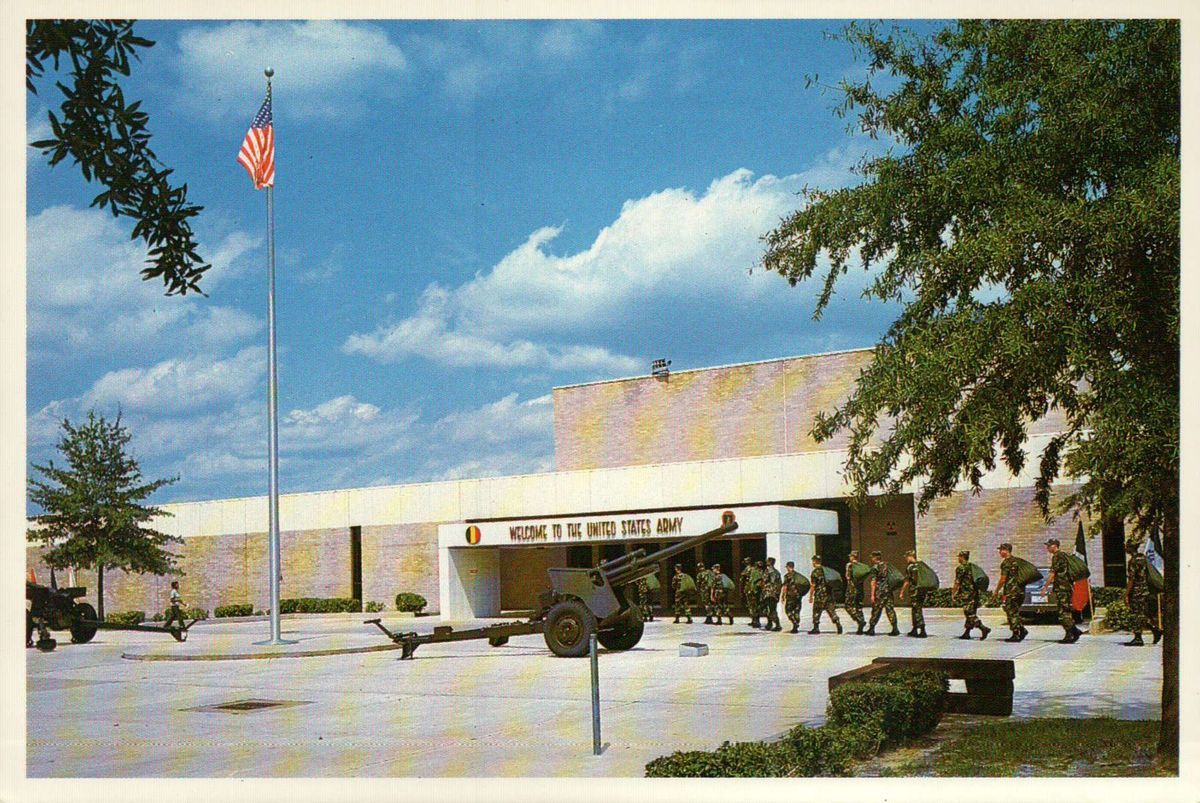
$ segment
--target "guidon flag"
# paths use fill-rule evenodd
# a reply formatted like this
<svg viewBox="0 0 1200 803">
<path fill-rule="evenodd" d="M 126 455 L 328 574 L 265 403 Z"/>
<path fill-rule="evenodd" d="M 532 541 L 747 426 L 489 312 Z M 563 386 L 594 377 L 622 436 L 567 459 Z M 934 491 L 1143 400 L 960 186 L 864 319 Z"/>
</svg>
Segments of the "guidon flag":
<svg viewBox="0 0 1200 803">
<path fill-rule="evenodd" d="M 273 129 L 271 88 L 268 83 L 266 98 L 251 125 L 242 144 L 237 160 L 246 170 L 250 176 L 256 189 L 273 187 L 275 171 L 275 145 Z"/>
</svg>

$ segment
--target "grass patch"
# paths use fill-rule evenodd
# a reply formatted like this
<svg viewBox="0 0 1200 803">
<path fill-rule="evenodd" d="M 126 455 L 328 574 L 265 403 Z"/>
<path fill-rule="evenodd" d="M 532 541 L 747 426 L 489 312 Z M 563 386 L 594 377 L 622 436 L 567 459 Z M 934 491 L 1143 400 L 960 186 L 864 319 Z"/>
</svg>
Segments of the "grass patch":
<svg viewBox="0 0 1200 803">
<path fill-rule="evenodd" d="M 1059 777 L 1175 775 L 1156 766 L 1153 761 L 1160 723 L 1156 721 L 1129 721 L 1106 718 L 1081 719 L 1048 718 L 1018 721 L 1008 720 L 982 723 L 967 730 L 951 740 L 942 741 L 920 758 L 886 768 L 882 774 L 890 776 L 928 776 L 951 777 L 1004 776 Z"/>
</svg>

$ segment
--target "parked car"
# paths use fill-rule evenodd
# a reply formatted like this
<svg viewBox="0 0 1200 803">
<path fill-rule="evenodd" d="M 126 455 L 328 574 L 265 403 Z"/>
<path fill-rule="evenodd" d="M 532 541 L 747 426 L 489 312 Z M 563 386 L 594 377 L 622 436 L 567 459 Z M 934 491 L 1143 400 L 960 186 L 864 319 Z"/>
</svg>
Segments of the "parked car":
<svg viewBox="0 0 1200 803">
<path fill-rule="evenodd" d="M 1049 595 L 1049 591 L 1044 582 L 1040 584 L 1032 584 L 1025 587 L 1025 598 L 1020 610 L 1021 619 L 1031 623 L 1038 622 L 1052 622 L 1057 620 L 1057 605 Z M 1072 597 L 1072 605 L 1076 622 L 1090 620 L 1092 615 L 1089 594 L 1089 579 L 1085 578 L 1077 581 L 1073 584 Z M 1048 566 L 1037 566 L 1044 578 L 1049 576 L 1050 571 Z"/>
</svg>

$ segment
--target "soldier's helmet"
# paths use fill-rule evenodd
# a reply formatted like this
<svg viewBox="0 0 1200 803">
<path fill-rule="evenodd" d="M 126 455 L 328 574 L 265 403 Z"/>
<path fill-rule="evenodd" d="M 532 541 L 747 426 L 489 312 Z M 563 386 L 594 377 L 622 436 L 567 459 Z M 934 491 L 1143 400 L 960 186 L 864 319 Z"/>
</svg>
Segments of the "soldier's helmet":
<svg viewBox="0 0 1200 803">
<path fill-rule="evenodd" d="M 968 560 L 970 559 L 970 554 L 969 550 L 962 550 L 958 553 L 958 557 Z"/>
<path fill-rule="evenodd" d="M 1045 545 L 1049 546 L 1052 545 L 1056 546 L 1060 546 L 1060 540 L 1055 538 L 1050 538 L 1045 541 Z"/>
<path fill-rule="evenodd" d="M 873 550 L 871 553 L 871 557 L 874 558 L 882 558 L 882 554 L 881 551 L 877 550 Z"/>
<path fill-rule="evenodd" d="M 852 550 L 849 554 L 849 556 L 848 556 L 850 560 L 857 560 L 858 556 L 858 551 L 856 550 Z"/>
<path fill-rule="evenodd" d="M 820 555 L 814 554 L 812 557 L 812 562 L 815 564 L 822 564 L 822 559 Z"/>
<path fill-rule="evenodd" d="M 1011 553 L 1013 548 L 1011 543 L 1005 542 L 998 545 L 998 550 L 1007 551 Z"/>
<path fill-rule="evenodd" d="M 713 570 L 719 570 L 720 568 L 720 564 L 718 563 L 714 563 L 712 567 Z"/>
<path fill-rule="evenodd" d="M 794 569 L 794 561 L 788 561 L 786 564 L 786 568 L 790 569 Z"/>
<path fill-rule="evenodd" d="M 1133 555 L 1138 553 L 1140 544 L 1136 541 L 1132 540 L 1128 540 L 1125 544 L 1125 550 L 1128 554 Z"/>
<path fill-rule="evenodd" d="M 773 565 L 776 561 L 777 560 L 773 557 L 769 557 L 765 560 L 768 564 Z"/>
<path fill-rule="evenodd" d="M 915 550 L 908 550 L 904 553 L 905 557 L 911 557 L 916 558 L 916 554 Z"/>
<path fill-rule="evenodd" d="M 751 565 L 752 561 L 752 559 L 748 556 L 743 558 L 743 563 L 746 565 Z"/>
<path fill-rule="evenodd" d="M 682 564 L 675 564 L 674 567 L 676 571 L 682 571 L 683 567 Z"/>
</svg>

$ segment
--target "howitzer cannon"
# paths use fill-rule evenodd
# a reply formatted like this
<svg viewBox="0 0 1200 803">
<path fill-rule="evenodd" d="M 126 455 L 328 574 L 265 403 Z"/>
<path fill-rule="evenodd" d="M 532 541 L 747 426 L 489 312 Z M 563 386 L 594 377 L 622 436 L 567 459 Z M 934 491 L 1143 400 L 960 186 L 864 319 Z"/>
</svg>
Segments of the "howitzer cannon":
<svg viewBox="0 0 1200 803">
<path fill-rule="evenodd" d="M 629 650 L 642 638 L 644 624 L 639 609 L 628 600 L 625 590 L 640 580 L 657 573 L 657 563 L 734 531 L 738 526 L 731 513 L 726 513 L 719 527 L 649 554 L 640 548 L 591 568 L 548 568 L 551 588 L 539 595 L 539 607 L 527 621 L 510 622 L 458 631 L 449 626 L 437 626 L 432 633 L 392 632 L 378 619 L 365 620 L 365 624 L 374 624 L 402 648 L 401 660 L 411 659 L 417 647 L 423 644 L 480 639 L 487 639 L 491 646 L 502 646 L 512 636 L 542 633 L 547 645 L 554 654 L 563 657 L 583 657 L 586 653 L 593 632 L 601 645 L 611 650 Z"/>
<path fill-rule="evenodd" d="M 35 646 L 43 652 L 53 651 L 58 644 L 51 634 L 51 630 L 70 630 L 72 643 L 86 643 L 92 640 L 98 630 L 130 630 L 170 634 L 179 642 L 186 641 L 188 629 L 198 620 L 175 627 L 168 627 L 148 625 L 129 625 L 99 621 L 94 606 L 78 599 L 86 595 L 86 587 L 58 587 L 52 570 L 51 585 L 46 587 L 26 580 L 26 598 L 30 605 L 27 611 L 27 647 Z M 33 636 L 35 629 L 38 633 L 38 640 L 34 643 Z"/>
</svg>

